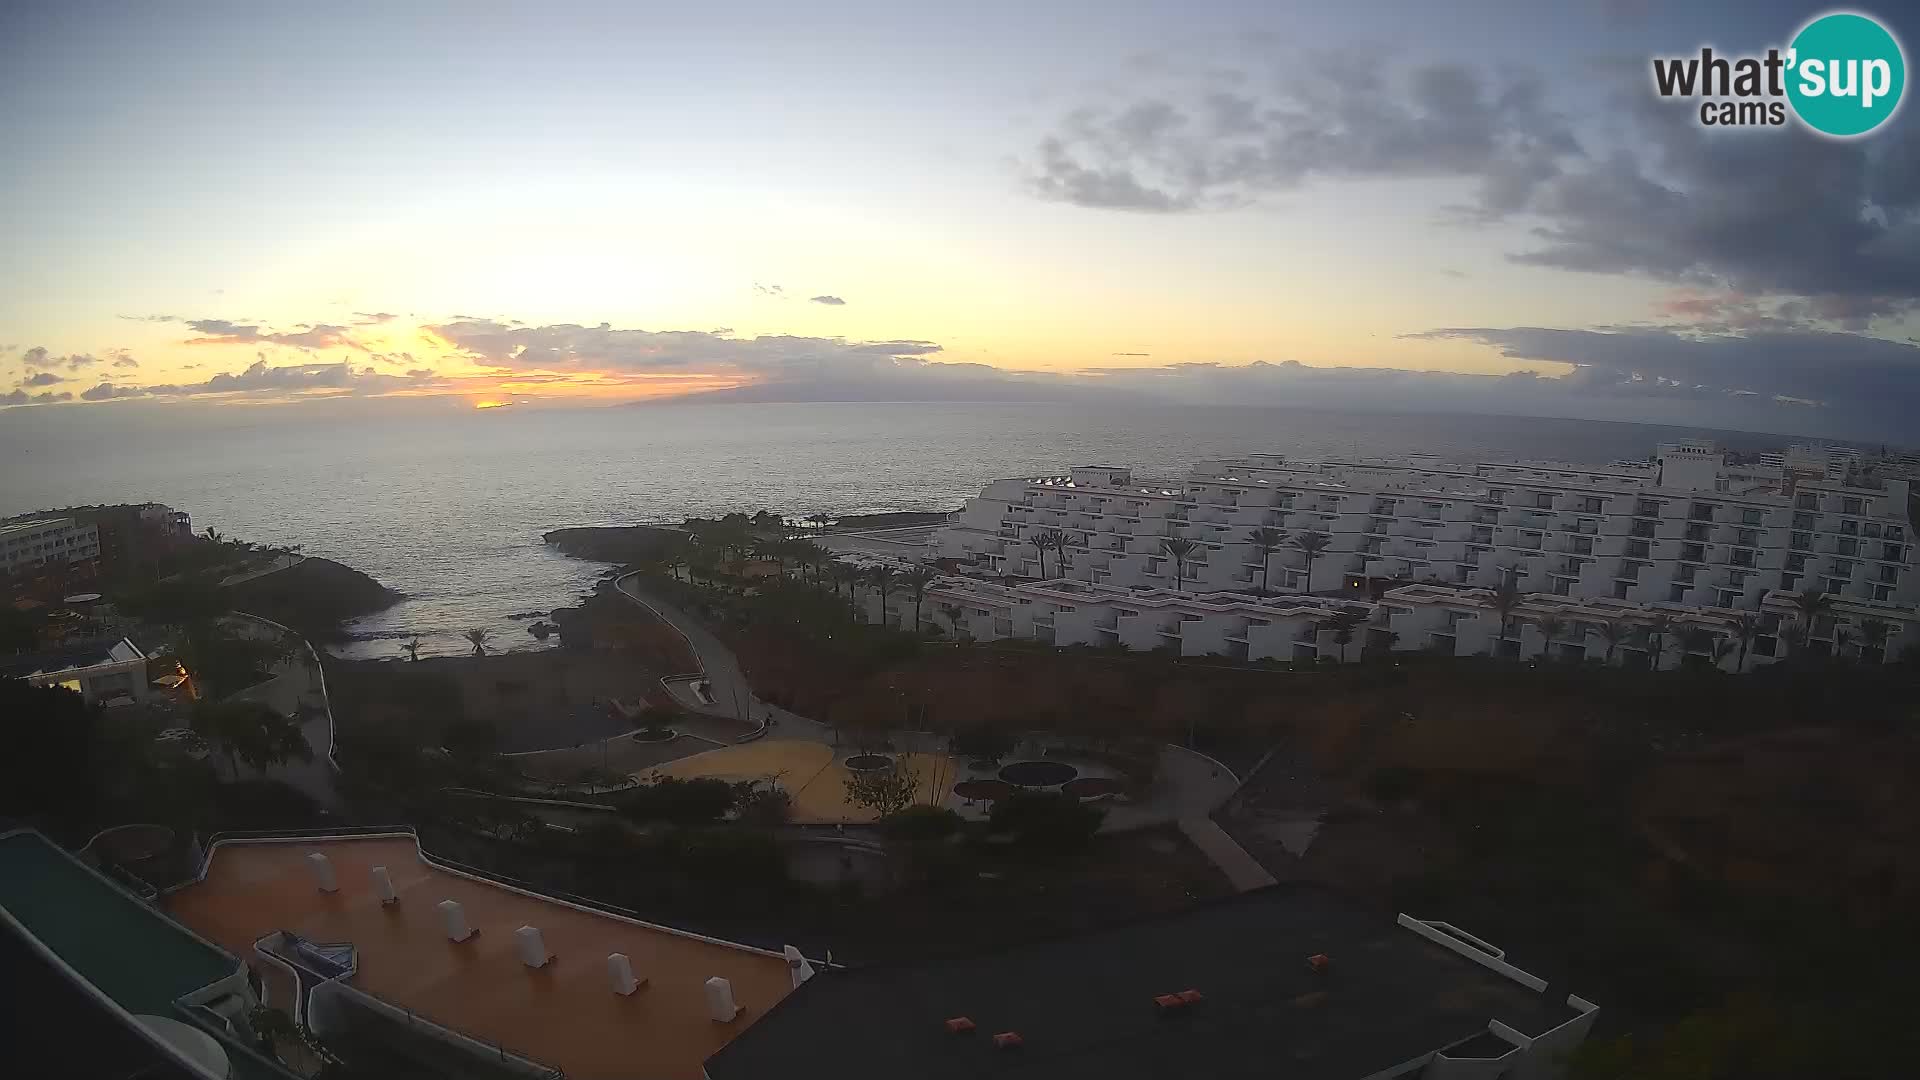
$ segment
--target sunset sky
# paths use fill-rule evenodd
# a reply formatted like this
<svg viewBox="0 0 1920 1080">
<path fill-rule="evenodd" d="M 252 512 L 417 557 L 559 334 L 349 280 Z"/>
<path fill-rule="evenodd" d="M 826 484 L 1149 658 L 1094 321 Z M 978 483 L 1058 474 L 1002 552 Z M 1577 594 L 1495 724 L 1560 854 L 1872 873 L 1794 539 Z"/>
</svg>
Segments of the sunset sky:
<svg viewBox="0 0 1920 1080">
<path fill-rule="evenodd" d="M 1920 403 L 1920 124 L 1910 106 L 1880 133 L 1844 144 L 1781 128 L 1715 133 L 1649 90 L 1649 57 L 1781 45 L 1822 5 L 1594 3 L 1047 5 L 1009 4 L 7 4 L 0 14 L 0 400 L 69 408 L 109 399 L 277 402 L 314 396 L 443 395 L 453 404 L 627 399 L 726 389 L 755 400 L 1020 398 L 1107 394 L 1180 400 L 1524 412 L 1901 439 Z M 1875 12 L 1911 45 L 1920 28 L 1888 4 Z"/>
</svg>

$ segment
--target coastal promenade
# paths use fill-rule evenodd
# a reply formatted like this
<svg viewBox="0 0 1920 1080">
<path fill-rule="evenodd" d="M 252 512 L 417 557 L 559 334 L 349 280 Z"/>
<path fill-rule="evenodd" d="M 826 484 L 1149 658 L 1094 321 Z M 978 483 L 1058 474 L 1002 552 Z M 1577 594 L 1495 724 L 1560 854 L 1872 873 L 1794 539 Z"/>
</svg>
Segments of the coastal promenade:
<svg viewBox="0 0 1920 1080">
<path fill-rule="evenodd" d="M 334 726 L 323 671 L 314 646 L 290 629 L 257 616 L 237 611 L 232 617 L 254 635 L 278 637 L 294 644 L 290 657 L 275 664 L 268 679 L 233 695 L 232 700 L 261 702 L 285 716 L 301 718 L 303 734 L 313 754 L 309 761 L 291 760 L 259 771 L 241 764 L 241 776 L 282 782 L 314 799 L 323 810 L 335 811 L 342 803 L 335 785 L 335 766 L 333 759 Z"/>
</svg>

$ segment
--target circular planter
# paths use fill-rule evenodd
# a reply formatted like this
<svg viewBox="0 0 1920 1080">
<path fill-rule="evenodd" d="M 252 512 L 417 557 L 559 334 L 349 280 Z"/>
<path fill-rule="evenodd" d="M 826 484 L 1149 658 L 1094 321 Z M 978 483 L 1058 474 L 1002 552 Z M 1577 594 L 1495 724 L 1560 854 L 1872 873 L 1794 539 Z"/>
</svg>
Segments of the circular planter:
<svg viewBox="0 0 1920 1080">
<path fill-rule="evenodd" d="M 1042 788 L 1059 786 L 1075 779 L 1079 774 L 1077 768 L 1064 762 L 1045 760 L 1031 760 L 1012 763 L 1000 769 L 998 775 L 1001 780 L 1017 786 Z"/>
<path fill-rule="evenodd" d="M 1121 793 L 1124 789 L 1119 781 L 1104 777 L 1079 777 L 1062 785 L 1062 793 L 1076 798 L 1085 799 Z"/>
<path fill-rule="evenodd" d="M 875 771 L 891 767 L 894 763 L 894 759 L 888 755 L 874 754 L 858 754 L 847 758 L 843 763 L 844 767 L 853 772 Z"/>
<path fill-rule="evenodd" d="M 110 861 L 123 864 L 137 863 L 155 856 L 165 851 L 173 841 L 175 834 L 173 828 L 155 824 L 134 824 L 113 829 L 97 837 L 94 842 L 95 849 Z"/>
<path fill-rule="evenodd" d="M 967 780 L 955 784 L 953 790 L 954 794 L 968 800 L 990 802 L 1006 797 L 1016 790 L 1014 786 L 998 780 Z"/>
<path fill-rule="evenodd" d="M 639 743 L 662 743 L 671 741 L 677 737 L 678 733 L 669 727 L 661 729 L 642 729 L 634 731 L 631 735 L 632 740 Z"/>
</svg>

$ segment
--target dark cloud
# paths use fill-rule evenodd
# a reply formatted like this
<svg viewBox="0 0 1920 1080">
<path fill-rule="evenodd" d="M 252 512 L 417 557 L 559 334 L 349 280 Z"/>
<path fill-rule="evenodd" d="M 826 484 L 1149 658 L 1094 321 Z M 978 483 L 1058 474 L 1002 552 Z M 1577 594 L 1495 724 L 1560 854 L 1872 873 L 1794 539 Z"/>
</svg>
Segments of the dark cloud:
<svg viewBox="0 0 1920 1080">
<path fill-rule="evenodd" d="M 22 385 L 32 387 L 45 386 L 64 381 L 64 377 L 50 372 L 40 372 L 30 376 L 23 380 Z"/>
<path fill-rule="evenodd" d="M 783 286 L 776 284 L 768 285 L 757 283 L 753 285 L 753 292 L 761 295 L 784 298 L 785 292 Z"/>
<path fill-rule="evenodd" d="M 1470 339 L 1493 347 L 1512 359 L 1573 363 L 1579 366 L 1570 384 L 1586 392 L 1636 394 L 1752 395 L 1776 400 L 1811 401 L 1870 423 L 1910 422 L 1920 411 L 1920 346 L 1868 336 L 1788 325 L 1725 334 L 1666 328 L 1612 328 L 1606 331 L 1539 328 L 1448 328 L 1413 337 Z"/>
<path fill-rule="evenodd" d="M 177 316 L 165 314 L 135 315 L 127 315 L 123 314 L 116 317 L 123 320 L 159 323 L 177 322 L 184 321 Z"/>
<path fill-rule="evenodd" d="M 1115 352 L 1110 355 L 1121 357 L 1148 357 L 1153 354 L 1145 352 Z"/>
<path fill-rule="evenodd" d="M 355 316 L 359 325 L 372 325 L 388 322 L 396 318 L 396 314 L 384 312 L 373 313 L 354 312 Z"/>
<path fill-rule="evenodd" d="M 122 398 L 147 396 L 150 392 L 147 388 L 137 387 L 121 387 L 109 382 L 102 382 L 81 393 L 80 398 L 85 401 L 101 401 Z"/>
<path fill-rule="evenodd" d="M 1582 72 L 1583 98 L 1608 121 L 1579 131 L 1546 103 L 1546 82 L 1526 71 L 1487 72 L 1462 64 L 1430 64 L 1396 72 L 1334 55 L 1266 72 L 1244 72 L 1229 90 L 1218 76 L 1189 76 L 1130 101 L 1069 112 L 1037 145 L 1027 181 L 1041 197 L 1095 207 L 1162 213 L 1234 207 L 1315 181 L 1446 177 L 1471 183 L 1472 199 L 1455 213 L 1461 223 L 1510 220 L 1531 226 L 1534 242 L 1510 255 L 1520 263 L 1579 272 L 1633 275 L 1754 295 L 1807 298 L 1812 317 L 1858 329 L 1876 317 L 1914 310 L 1920 298 L 1920 124 L 1907 123 L 1868 140 L 1835 141 L 1789 128 L 1727 134 L 1701 126 L 1692 110 L 1654 97 L 1638 62 Z"/>
<path fill-rule="evenodd" d="M 1479 180 L 1479 203 L 1486 208 L 1506 211 L 1524 205 L 1538 184 L 1559 174 L 1563 161 L 1581 152 L 1568 124 L 1542 104 L 1541 81 L 1525 73 L 1489 75 L 1469 66 L 1440 63 L 1415 68 L 1399 77 L 1377 75 L 1378 63 L 1356 63 L 1349 56 L 1323 56 L 1291 68 L 1274 93 L 1257 98 L 1201 84 L 1118 106 L 1077 109 L 1040 142 L 1029 184 L 1043 197 L 1097 207 L 1162 212 L 1231 207 L 1317 179 L 1392 177 L 1461 177 Z"/>
<path fill-rule="evenodd" d="M 73 396 L 72 392 L 46 392 L 30 395 L 23 390 L 17 389 L 0 398 L 0 403 L 9 406 L 17 406 L 47 404 L 72 401 Z"/>
<path fill-rule="evenodd" d="M 811 303 L 833 306 L 842 306 L 846 304 L 845 300 L 837 296 L 829 295 L 820 295 L 809 298 Z"/>
<path fill-rule="evenodd" d="M 112 366 L 116 368 L 136 368 L 140 367 L 139 361 L 130 355 L 121 352 L 112 362 Z"/>
<path fill-rule="evenodd" d="M 26 350 L 22 357 L 23 364 L 29 368 L 48 366 L 48 351 L 45 347 L 36 346 Z"/>
<path fill-rule="evenodd" d="M 569 324 L 529 327 L 493 320 L 465 320 L 425 328 L 475 360 L 512 370 L 591 370 L 625 372 L 728 371 L 767 377 L 786 377 L 824 373 L 880 373 L 902 367 L 917 367 L 942 349 L 937 343 L 915 340 L 864 342 L 835 338 L 765 335 L 753 338 L 735 338 L 708 331 L 655 331 Z"/>
<path fill-rule="evenodd" d="M 81 369 L 99 363 L 99 359 L 89 354 L 75 354 L 65 358 L 66 365 L 71 370 L 77 371 Z"/>
<path fill-rule="evenodd" d="M 180 321 L 202 336 L 188 339 L 187 344 L 195 345 L 264 343 L 280 345 L 309 351 L 340 346 L 361 348 L 349 335 L 349 328 L 335 325 L 304 325 L 290 331 L 270 331 L 256 324 L 246 324 L 220 319 L 193 319 Z"/>
</svg>

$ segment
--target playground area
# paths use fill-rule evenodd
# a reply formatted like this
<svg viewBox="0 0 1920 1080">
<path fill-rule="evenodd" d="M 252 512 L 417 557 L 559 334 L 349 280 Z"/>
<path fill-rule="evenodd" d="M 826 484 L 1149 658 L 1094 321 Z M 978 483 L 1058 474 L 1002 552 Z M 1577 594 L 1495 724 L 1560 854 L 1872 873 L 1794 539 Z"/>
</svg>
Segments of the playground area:
<svg viewBox="0 0 1920 1080">
<path fill-rule="evenodd" d="M 878 755 L 852 755 L 820 742 L 770 739 L 706 752 L 662 764 L 639 775 L 644 779 L 667 776 L 683 779 L 710 778 L 732 781 L 774 779 L 793 796 L 793 822 L 806 824 L 869 823 L 877 817 L 872 811 L 847 803 L 844 784 L 851 772 L 844 761 L 850 756 L 864 758 Z M 914 752 L 884 755 L 919 774 L 918 802 L 931 805 L 950 805 L 954 782 L 966 776 L 965 763 L 945 754 Z M 856 766 L 871 764 L 858 759 Z"/>
</svg>

